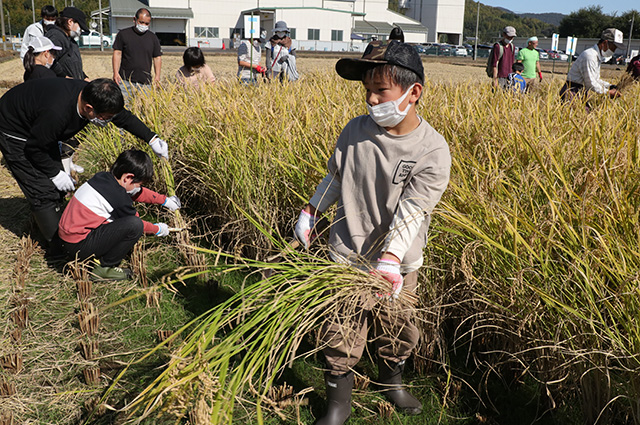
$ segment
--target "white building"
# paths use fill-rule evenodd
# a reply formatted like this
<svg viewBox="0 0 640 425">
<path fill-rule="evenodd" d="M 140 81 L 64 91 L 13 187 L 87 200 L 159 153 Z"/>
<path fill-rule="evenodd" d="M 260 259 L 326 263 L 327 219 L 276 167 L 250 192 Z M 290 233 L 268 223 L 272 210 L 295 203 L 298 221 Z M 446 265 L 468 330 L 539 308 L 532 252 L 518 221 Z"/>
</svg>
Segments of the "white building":
<svg viewBox="0 0 640 425">
<path fill-rule="evenodd" d="M 176 44 L 206 47 L 232 47 L 235 39 L 241 38 L 245 15 L 260 16 L 260 26 L 267 30 L 269 37 L 276 21 L 284 20 L 291 29 L 295 47 L 301 50 L 344 51 L 349 50 L 362 50 L 372 38 L 386 39 L 394 25 L 403 28 L 406 43 L 426 43 L 429 30 L 418 21 L 388 9 L 387 0 L 191 0 L 111 0 L 110 27 L 114 37 L 118 30 L 132 25 L 132 19 L 137 9 L 144 7 L 149 9 L 153 17 L 151 28 L 165 45 Z"/>
<path fill-rule="evenodd" d="M 425 26 L 429 28 L 428 42 L 445 42 L 457 45 L 463 44 L 463 36 L 465 0 L 405 0 L 400 3 L 406 10 L 406 15 L 419 21 Z"/>
</svg>

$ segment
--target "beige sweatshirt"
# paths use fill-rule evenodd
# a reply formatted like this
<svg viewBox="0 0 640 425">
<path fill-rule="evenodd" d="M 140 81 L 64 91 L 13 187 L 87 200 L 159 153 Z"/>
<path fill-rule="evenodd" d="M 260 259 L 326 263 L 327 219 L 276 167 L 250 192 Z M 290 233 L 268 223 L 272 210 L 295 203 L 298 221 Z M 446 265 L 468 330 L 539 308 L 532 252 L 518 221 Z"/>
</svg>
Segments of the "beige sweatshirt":
<svg viewBox="0 0 640 425">
<path fill-rule="evenodd" d="M 338 201 L 337 212 L 331 227 L 329 242 L 334 260 L 348 263 L 365 269 L 374 266 L 382 252 L 389 251 L 401 259 L 404 273 L 415 270 L 423 264 L 422 251 L 426 243 L 431 214 L 448 184 L 451 162 L 448 144 L 424 119 L 417 128 L 408 134 L 398 136 L 389 133 L 377 125 L 367 114 L 351 120 L 345 127 L 338 139 L 335 150 L 328 163 L 329 172 L 318 187 L 310 203 L 324 213 L 332 203 Z"/>
</svg>

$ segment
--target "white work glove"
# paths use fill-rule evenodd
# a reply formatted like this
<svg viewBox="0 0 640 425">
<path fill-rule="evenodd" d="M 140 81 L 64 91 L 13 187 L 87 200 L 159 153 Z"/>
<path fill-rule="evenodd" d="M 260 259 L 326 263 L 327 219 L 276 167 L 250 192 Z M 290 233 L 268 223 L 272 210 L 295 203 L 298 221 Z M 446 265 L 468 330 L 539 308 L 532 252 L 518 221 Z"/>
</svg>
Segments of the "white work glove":
<svg viewBox="0 0 640 425">
<path fill-rule="evenodd" d="M 168 160 L 168 143 L 161 139 L 156 135 L 149 143 L 149 145 L 153 151 L 158 157 L 162 157 Z"/>
<path fill-rule="evenodd" d="M 50 178 L 53 183 L 58 190 L 62 192 L 72 192 L 75 188 L 75 184 L 76 182 L 72 179 L 70 175 L 65 172 L 61 170 L 55 177 Z"/>
<path fill-rule="evenodd" d="M 167 236 L 170 234 L 168 225 L 164 223 L 156 223 L 154 224 L 160 228 L 156 234 L 156 236 L 162 237 Z"/>
<path fill-rule="evenodd" d="M 167 208 L 171 211 L 175 211 L 181 208 L 181 203 L 178 197 L 174 195 L 175 196 L 166 197 L 166 199 L 162 205 L 163 206 Z"/>
<path fill-rule="evenodd" d="M 61 160 L 65 172 L 69 174 L 73 171 L 80 174 L 84 172 L 84 168 L 82 166 L 78 165 L 73 162 L 71 157 L 67 158 L 65 158 Z"/>
<path fill-rule="evenodd" d="M 309 249 L 310 243 L 317 236 L 311 234 L 311 231 L 315 225 L 317 221 L 317 217 L 309 213 L 302 209 L 297 222 L 295 226 L 294 233 L 296 237 L 303 245 L 305 249 Z"/>
<path fill-rule="evenodd" d="M 376 297 L 383 299 L 388 299 L 389 301 L 393 301 L 397 299 L 403 287 L 403 277 L 400 272 L 400 263 L 392 260 L 378 259 L 376 269 L 371 271 L 370 274 L 379 276 L 391 284 L 391 291 L 380 294 L 381 293 L 375 293 Z"/>
</svg>

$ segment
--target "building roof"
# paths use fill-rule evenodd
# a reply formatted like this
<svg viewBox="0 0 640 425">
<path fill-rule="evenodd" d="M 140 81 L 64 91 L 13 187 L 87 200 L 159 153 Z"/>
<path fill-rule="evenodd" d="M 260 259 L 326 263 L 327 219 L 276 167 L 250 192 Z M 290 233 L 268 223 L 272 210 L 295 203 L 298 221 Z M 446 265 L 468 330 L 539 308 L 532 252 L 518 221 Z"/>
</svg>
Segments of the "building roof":
<svg viewBox="0 0 640 425">
<path fill-rule="evenodd" d="M 399 27 L 404 31 L 402 32 L 415 33 L 423 33 L 428 34 L 428 28 L 422 25 L 418 24 L 403 23 L 395 22 L 394 25 Z"/>
<path fill-rule="evenodd" d="M 111 0 L 111 13 L 113 17 L 123 17 L 132 18 L 138 9 L 145 8 L 151 12 L 152 18 L 157 19 L 166 19 L 170 18 L 187 19 L 195 17 L 191 8 L 174 8 L 154 7 L 150 7 L 146 4 L 137 0 Z"/>
<path fill-rule="evenodd" d="M 394 26 L 386 22 L 374 21 L 358 20 L 354 22 L 353 33 L 360 34 L 384 34 L 388 35 Z"/>
<path fill-rule="evenodd" d="M 273 12 L 277 10 L 295 10 L 293 9 L 302 10 L 306 9 L 309 10 L 318 10 L 334 12 L 343 13 L 347 13 L 353 16 L 365 16 L 365 13 L 361 12 L 350 11 L 344 10 L 325 8 L 317 7 L 258 7 L 255 8 L 244 10 L 241 13 L 245 15 L 247 14 L 263 12 Z"/>
</svg>

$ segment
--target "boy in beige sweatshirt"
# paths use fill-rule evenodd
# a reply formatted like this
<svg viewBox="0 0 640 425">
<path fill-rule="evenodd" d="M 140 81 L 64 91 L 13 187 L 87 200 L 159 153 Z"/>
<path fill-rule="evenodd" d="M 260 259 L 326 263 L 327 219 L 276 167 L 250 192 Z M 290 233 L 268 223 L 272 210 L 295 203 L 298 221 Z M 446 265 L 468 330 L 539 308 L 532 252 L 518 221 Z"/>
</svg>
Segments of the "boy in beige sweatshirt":
<svg viewBox="0 0 640 425">
<path fill-rule="evenodd" d="M 417 114 L 416 105 L 422 93 L 424 78 L 423 66 L 417 51 L 410 45 L 393 40 L 388 42 L 374 41 L 368 45 L 361 59 L 340 59 L 336 65 L 337 74 L 348 80 L 362 81 L 366 90 L 366 102 L 369 114 L 354 118 L 344 127 L 328 164 L 328 173 L 318 186 L 315 193 L 300 215 L 295 228 L 296 237 L 308 248 L 315 223 L 333 203 L 338 202 L 336 215 L 331 226 L 329 242 L 332 259 L 370 272 L 386 281 L 388 292 L 378 295 L 382 302 L 391 302 L 417 290 L 417 269 L 421 266 L 432 212 L 448 184 L 451 161 L 448 145 L 442 136 Z M 420 414 L 422 404 L 402 386 L 402 374 L 405 362 L 417 344 L 419 332 L 413 321 L 413 312 L 382 308 L 374 315 L 368 306 L 362 305 L 360 314 L 345 320 L 325 320 L 321 333 L 328 370 L 324 377 L 327 387 L 328 411 L 317 423 L 321 425 L 344 424 L 351 412 L 351 393 L 353 385 L 353 368 L 359 360 L 366 345 L 369 323 L 374 325 L 379 371 L 379 383 L 384 394 L 405 414 Z"/>
</svg>

